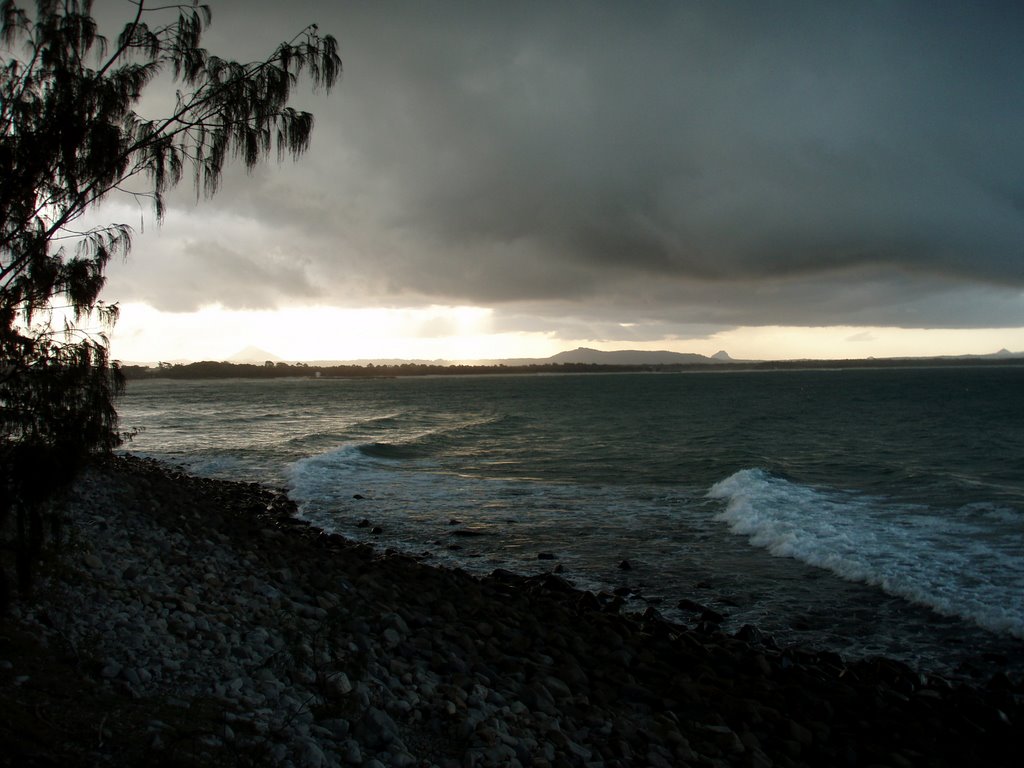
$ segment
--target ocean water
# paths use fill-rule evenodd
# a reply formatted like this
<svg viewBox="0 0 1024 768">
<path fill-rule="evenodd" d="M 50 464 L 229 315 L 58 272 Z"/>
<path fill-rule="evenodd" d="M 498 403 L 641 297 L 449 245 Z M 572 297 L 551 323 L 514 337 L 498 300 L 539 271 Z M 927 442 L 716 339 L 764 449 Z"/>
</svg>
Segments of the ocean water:
<svg viewBox="0 0 1024 768">
<path fill-rule="evenodd" d="M 851 659 L 882 654 L 943 674 L 1024 674 L 1024 367 L 899 368 L 895 369 L 281 380 L 132 381 L 120 407 L 123 427 L 141 430 L 127 450 L 183 466 L 196 474 L 267 483 L 287 489 L 305 517 L 324 529 L 479 573 L 502 567 L 531 575 L 561 565 L 564 576 L 585 589 L 632 588 L 631 608 L 654 606 L 670 619 L 691 622 L 697 617 L 677 605 L 685 597 L 725 614 L 728 632 L 752 623 L 783 644 L 795 643 L 834 650 Z"/>
</svg>

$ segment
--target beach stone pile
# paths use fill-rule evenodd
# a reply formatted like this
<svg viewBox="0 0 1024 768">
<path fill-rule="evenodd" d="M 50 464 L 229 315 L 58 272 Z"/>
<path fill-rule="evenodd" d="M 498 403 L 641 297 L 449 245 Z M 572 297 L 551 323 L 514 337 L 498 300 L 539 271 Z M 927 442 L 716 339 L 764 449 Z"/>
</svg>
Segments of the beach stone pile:
<svg viewBox="0 0 1024 768">
<path fill-rule="evenodd" d="M 564 574 L 519 575 L 501 570 L 482 578 L 325 534 L 294 518 L 294 507 L 283 493 L 252 485 L 194 478 L 150 461 L 124 456 L 95 467 L 79 482 L 66 512 L 74 521 L 67 574 L 50 585 L 44 600 L 16 606 L 12 619 L 50 645 L 72 647 L 98 686 L 164 713 L 168 708 L 206 719 L 204 733 L 183 751 L 173 724 L 156 715 L 145 722 L 146 749 L 179 764 L 260 764 L 314 768 L 325 766 L 713 766 L 907 766 L 1018 765 L 1024 737 L 1024 689 L 1002 676 L 983 687 L 957 684 L 884 659 L 847 663 L 835 654 L 777 647 L 751 626 L 730 637 L 709 620 L 687 627 L 667 622 L 654 610 L 624 616 L 617 596 L 576 590 Z M 117 744 L 90 745 L 89 763 L 116 762 Z M 32 686 L 11 667 L 0 671 L 0 686 Z"/>
</svg>

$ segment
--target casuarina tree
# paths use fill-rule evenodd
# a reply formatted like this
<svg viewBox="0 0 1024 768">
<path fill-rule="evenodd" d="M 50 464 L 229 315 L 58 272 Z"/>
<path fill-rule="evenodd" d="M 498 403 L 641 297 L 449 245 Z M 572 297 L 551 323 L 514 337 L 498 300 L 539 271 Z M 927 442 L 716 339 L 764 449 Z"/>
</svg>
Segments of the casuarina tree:
<svg viewBox="0 0 1024 768">
<path fill-rule="evenodd" d="M 120 444 L 115 403 L 122 384 L 117 365 L 109 360 L 107 335 L 117 318 L 117 306 L 100 300 L 108 260 L 130 251 L 132 230 L 122 223 L 90 228 L 81 225 L 85 213 L 115 191 L 147 200 L 159 221 L 164 216 L 165 193 L 189 177 L 199 198 L 215 194 L 225 166 L 235 160 L 250 169 L 267 157 L 296 158 L 308 150 L 314 117 L 289 106 L 291 93 L 304 77 L 314 90 L 331 90 L 342 71 L 335 39 L 311 25 L 259 62 L 241 63 L 217 57 L 200 46 L 203 31 L 211 21 L 210 8 L 193 1 L 172 4 L 130 0 L 130 17 L 114 41 L 102 36 L 92 15 L 92 0 L 38 0 L 32 11 L 5 0 L 0 5 L 0 51 L 5 61 L 0 72 L 0 525 L 7 554 L 0 565 L 14 562 L 21 588 L 30 586 L 31 566 L 44 540 L 47 506 L 61 488 L 66 488 L 89 453 L 110 450 Z M 144 117 L 139 106 L 148 86 L 176 91 L 175 103 L 162 117 Z M 7 567 L 0 567 L 0 608 L 9 598 Z"/>
</svg>

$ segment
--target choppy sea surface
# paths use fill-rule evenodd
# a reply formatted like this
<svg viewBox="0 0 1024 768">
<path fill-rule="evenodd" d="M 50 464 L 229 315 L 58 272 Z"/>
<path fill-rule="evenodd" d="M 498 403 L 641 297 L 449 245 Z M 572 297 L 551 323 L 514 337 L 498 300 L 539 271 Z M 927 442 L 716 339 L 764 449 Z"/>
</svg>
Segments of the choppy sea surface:
<svg viewBox="0 0 1024 768">
<path fill-rule="evenodd" d="M 587 589 L 634 588 L 633 607 L 653 605 L 671 620 L 694 621 L 677 603 L 685 597 L 725 614 L 727 631 L 752 623 L 779 641 L 828 648 L 853 659 L 880 653 L 941 674 L 1024 673 L 1024 366 L 902 369 L 431 377 L 420 378 L 184 381 L 132 381 L 120 407 L 123 428 L 141 430 L 127 450 L 183 466 L 195 474 L 267 483 L 286 488 L 306 518 L 325 529 L 481 573 L 500 567 L 531 574 L 562 566 L 566 578 Z"/>
</svg>

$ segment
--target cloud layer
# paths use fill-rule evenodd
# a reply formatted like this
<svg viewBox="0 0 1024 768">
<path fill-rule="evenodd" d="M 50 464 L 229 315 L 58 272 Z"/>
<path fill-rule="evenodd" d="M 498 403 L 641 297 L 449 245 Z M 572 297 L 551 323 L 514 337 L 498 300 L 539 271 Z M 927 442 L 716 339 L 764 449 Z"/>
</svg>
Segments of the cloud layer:
<svg viewBox="0 0 1024 768">
<path fill-rule="evenodd" d="M 302 97 L 317 119 L 312 150 L 299 164 L 230 174 L 220 195 L 194 209 L 184 189 L 161 232 L 143 235 L 130 262 L 112 273 L 110 295 L 179 311 L 210 303 L 253 308 L 309 302 L 342 305 L 445 303 L 496 306 L 509 325 L 530 316 L 550 330 L 583 322 L 611 329 L 643 321 L 651 334 L 686 325 L 898 325 L 906 327 L 1024 326 L 1024 57 L 1019 42 L 1024 16 L 1014 4 L 910 3 L 488 3 L 297 3 L 215 2 L 209 48 L 254 59 L 309 20 L 338 37 L 346 74 L 331 98 Z"/>
</svg>

